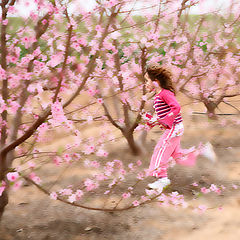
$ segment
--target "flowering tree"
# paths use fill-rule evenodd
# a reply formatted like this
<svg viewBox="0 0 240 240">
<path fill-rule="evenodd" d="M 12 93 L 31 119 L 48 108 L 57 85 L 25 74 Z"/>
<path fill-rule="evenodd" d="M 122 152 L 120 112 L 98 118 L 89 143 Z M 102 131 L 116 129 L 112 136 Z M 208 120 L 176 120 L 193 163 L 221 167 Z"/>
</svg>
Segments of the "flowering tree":
<svg viewBox="0 0 240 240">
<path fill-rule="evenodd" d="M 1 79 L 2 83 L 1 88 L 2 92 L 1 105 L 1 130 L 0 177 L 1 185 L 0 208 L 0 214 L 2 215 L 4 208 L 7 203 L 7 192 L 9 185 L 6 179 L 6 175 L 11 169 L 12 164 L 17 155 L 31 154 L 32 150 L 35 153 L 39 151 L 34 147 L 34 143 L 44 141 L 41 137 L 45 132 L 55 128 L 61 124 L 69 131 L 74 132 L 76 130 L 72 122 L 68 120 L 64 114 L 63 108 L 67 108 L 76 99 L 94 70 L 96 61 L 99 56 L 99 49 L 102 48 L 104 40 L 109 33 L 109 29 L 113 20 L 118 14 L 122 5 L 118 3 L 107 2 L 105 6 L 101 5 L 97 5 L 94 16 L 91 12 L 86 12 L 82 11 L 77 20 L 83 23 L 82 32 L 77 28 L 79 27 L 73 17 L 69 14 L 67 4 L 60 1 L 35 1 L 36 7 L 36 11 L 30 12 L 31 20 L 26 20 L 26 26 L 20 26 L 19 29 L 11 34 L 11 22 L 7 15 L 17 13 L 16 1 L 2 1 L 1 6 L 2 13 L 1 24 Z M 31 147 L 29 148 L 24 144 L 28 140 Z M 44 12 L 40 15 L 37 12 L 44 8 Z M 36 25 L 30 28 L 30 22 Z M 32 179 L 38 179 L 33 173 Z"/>
<path fill-rule="evenodd" d="M 161 39 L 159 31 L 165 30 L 158 27 L 158 33 L 152 35 L 146 32 L 146 43 L 151 61 L 157 62 L 171 66 L 171 70 L 174 74 L 174 79 L 178 90 L 186 95 L 191 99 L 203 103 L 207 110 L 207 113 L 210 118 L 216 118 L 216 110 L 221 102 L 229 105 L 236 109 L 239 114 L 239 109 L 227 102 L 227 98 L 238 96 L 240 94 L 239 69 L 239 28 L 238 24 L 240 3 L 233 1 L 223 14 L 218 10 L 202 14 L 198 16 L 193 16 L 189 14 L 189 10 L 194 5 L 194 1 L 182 1 L 178 12 L 173 15 L 167 15 L 167 19 L 170 18 L 169 22 L 164 16 L 165 23 L 172 22 L 172 25 L 169 24 L 167 29 L 163 32 L 167 35 L 161 34 Z M 168 37 L 170 38 L 167 41 L 159 40 Z M 154 46 L 151 44 L 154 36 Z M 154 29 L 153 25 L 150 29 Z"/>
<path fill-rule="evenodd" d="M 119 128 L 134 152 L 138 151 L 133 139 L 133 132 L 138 126 L 146 99 L 144 85 L 142 84 L 146 60 L 170 63 L 174 63 L 173 71 L 189 78 L 179 77 L 180 84 L 185 86 L 195 75 L 198 70 L 190 71 L 193 65 L 190 64 L 192 57 L 189 45 L 190 38 L 184 36 L 184 31 L 179 30 L 177 25 L 181 20 L 181 14 L 197 2 L 192 1 L 158 1 L 156 14 L 150 13 L 143 17 L 135 18 L 131 16 L 135 8 L 126 11 L 125 7 L 132 1 L 120 1 L 116 0 L 96 1 L 96 7 L 92 12 L 84 11 L 81 4 L 78 16 L 70 13 L 69 6 L 75 1 L 45 0 L 35 0 L 36 9 L 30 12 L 31 19 L 26 19 L 25 23 L 16 30 L 12 28 L 13 19 L 9 18 L 8 14 L 17 14 L 17 0 L 6 0 L 1 2 L 1 66 L 0 71 L 2 96 L 0 100 L 1 108 L 0 193 L 0 219 L 8 202 L 8 195 L 10 187 L 17 189 L 22 185 L 22 178 L 30 182 L 54 199 L 83 208 L 96 210 L 115 211 L 126 210 L 156 200 L 162 204 L 168 202 L 178 205 L 186 206 L 182 195 L 175 193 L 165 195 L 155 191 L 143 190 L 140 195 L 133 195 L 136 186 L 147 176 L 147 172 L 139 168 L 142 161 L 137 161 L 126 166 L 120 160 L 116 160 L 101 163 L 95 159 L 90 160 L 84 158 L 106 158 L 108 154 L 104 147 L 105 142 L 114 140 L 115 137 L 108 122 Z M 96 169 L 91 177 L 83 178 L 79 185 L 66 187 L 53 191 L 46 188 L 42 179 L 38 174 L 37 169 L 43 165 L 41 159 L 45 157 L 52 167 L 73 164 Z M 48 146 L 54 140 L 53 135 L 62 135 L 66 133 L 72 136 L 74 140 L 53 151 L 41 151 L 41 145 Z M 98 193 L 106 197 L 106 202 L 101 206 L 85 205 L 87 199 L 91 196 L 93 200 Z M 98 136 L 83 136 L 83 131 L 87 129 L 100 120 Z M 122 106 L 123 112 L 114 114 L 110 112 L 111 104 L 106 101 L 111 97 L 115 97 L 113 106 Z M 119 198 L 112 207 L 107 204 L 112 195 Z M 130 188 L 123 184 L 130 178 L 134 178 L 134 182 Z M 215 186 L 212 191 L 222 191 Z M 160 20 L 167 25 L 162 27 Z M 179 53 L 185 55 L 181 60 Z M 104 113 L 99 107 L 103 105 Z M 119 189 L 117 195 L 115 189 Z M 153 9 L 152 3 L 149 7 Z M 173 25 L 173 29 L 168 28 Z"/>
</svg>

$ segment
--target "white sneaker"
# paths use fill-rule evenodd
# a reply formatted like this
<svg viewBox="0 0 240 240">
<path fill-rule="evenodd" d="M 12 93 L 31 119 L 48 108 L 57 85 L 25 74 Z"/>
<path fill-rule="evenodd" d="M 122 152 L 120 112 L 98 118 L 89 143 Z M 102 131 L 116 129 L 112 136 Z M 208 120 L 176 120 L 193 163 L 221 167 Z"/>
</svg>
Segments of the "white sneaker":
<svg viewBox="0 0 240 240">
<path fill-rule="evenodd" d="M 217 158 L 217 157 L 214 151 L 212 144 L 209 142 L 208 142 L 203 146 L 201 154 L 202 155 L 208 159 L 213 162 L 216 162 Z"/>
<path fill-rule="evenodd" d="M 166 188 L 169 184 L 170 185 L 171 182 L 170 181 L 167 177 L 163 177 L 165 178 L 161 178 L 156 181 L 152 183 L 148 184 L 148 188 L 149 187 L 153 189 L 155 189 L 159 191 L 163 191 L 165 187 Z"/>
</svg>

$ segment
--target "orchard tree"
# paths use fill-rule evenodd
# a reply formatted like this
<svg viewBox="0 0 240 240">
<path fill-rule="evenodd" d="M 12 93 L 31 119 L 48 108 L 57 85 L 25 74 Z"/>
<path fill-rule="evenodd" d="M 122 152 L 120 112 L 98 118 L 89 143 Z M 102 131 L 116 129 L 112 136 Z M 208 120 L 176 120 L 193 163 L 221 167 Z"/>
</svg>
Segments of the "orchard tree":
<svg viewBox="0 0 240 240">
<path fill-rule="evenodd" d="M 102 73 L 101 69 L 104 63 L 102 54 L 105 50 L 104 44 L 108 35 L 115 31 L 115 21 L 124 5 L 130 3 L 123 1 L 96 1 L 96 6 L 92 12 L 84 11 L 80 6 L 78 15 L 70 14 L 68 6 L 74 1 L 50 1 L 38 0 L 34 1 L 36 9 L 30 12 L 30 18 L 23 21 L 19 18 L 10 18 L 9 14 L 18 15 L 18 5 L 21 1 L 7 0 L 1 2 L 1 67 L 0 71 L 2 96 L 0 100 L 1 104 L 1 139 L 0 162 L 0 218 L 8 202 L 8 194 L 11 185 L 15 190 L 22 185 L 22 179 L 31 182 L 44 192 L 50 194 L 43 186 L 42 180 L 35 171 L 42 165 L 41 159 L 48 157 L 54 165 L 69 164 L 80 159 L 83 163 L 83 156 L 95 153 L 99 157 L 107 156 L 107 152 L 103 148 L 103 142 L 112 138 L 107 129 L 103 127 L 101 136 L 95 141 L 94 137 L 82 138 L 76 122 L 87 125 L 94 119 L 87 108 L 91 103 L 83 106 L 73 102 L 80 96 L 86 97 L 86 93 L 95 95 L 93 74 L 96 70 L 100 76 Z M 99 186 L 98 182 L 108 179 L 118 171 L 118 178 L 113 180 L 109 188 L 116 185 L 123 180 L 127 171 L 123 169 L 121 161 L 108 162 L 104 168 L 105 173 L 94 176 L 96 180 L 86 179 L 83 183 L 83 187 L 88 193 Z M 75 142 L 54 151 L 41 151 L 41 143 L 47 146 L 53 140 L 50 136 L 59 132 L 62 134 L 66 132 L 75 136 Z M 51 193 L 52 198 L 61 200 L 69 203 L 73 203 L 81 198 L 82 189 L 69 189 L 65 190 L 59 190 L 58 195 Z M 128 198 L 132 189 L 128 189 L 123 198 Z M 119 59 L 115 52 L 114 56 L 116 66 L 120 67 L 117 62 Z M 94 161 L 89 165 L 98 167 L 99 163 Z M 132 172 L 136 167 L 132 164 L 128 167 Z M 138 201 L 127 207 L 138 206 Z M 145 174 L 141 173 L 137 178 L 142 179 Z M 150 200 L 150 198 L 142 198 L 143 201 Z M 84 115 L 84 119 L 75 119 Z M 140 161 L 136 165 L 141 165 Z"/>
<path fill-rule="evenodd" d="M 216 119 L 216 110 L 221 103 L 229 105 L 235 109 L 239 115 L 239 109 L 227 101 L 227 98 L 235 97 L 240 95 L 239 64 L 239 27 L 238 23 L 240 6 L 239 2 L 232 1 L 228 8 L 223 12 L 219 10 L 201 14 L 197 16 L 191 15 L 189 10 L 197 2 L 189 1 L 182 1 L 179 5 L 181 4 L 180 10 L 174 14 L 167 14 L 167 17 L 163 18 L 164 21 L 159 23 L 157 34 L 151 35 L 146 31 L 146 45 L 149 54 L 147 56 L 151 61 L 170 66 L 170 70 L 174 73 L 174 79 L 177 89 L 186 95 L 195 102 L 202 102 L 206 108 L 209 119 L 210 118 Z M 164 29 L 165 23 L 173 23 L 166 25 L 169 27 Z M 170 32 L 168 40 L 166 34 Z M 154 30 L 154 24 L 150 27 Z M 152 41 L 151 37 L 154 37 L 154 41 Z"/>
<path fill-rule="evenodd" d="M 34 147 L 36 142 L 41 142 L 43 133 L 55 128 L 63 123 L 66 129 L 74 134 L 75 130 L 74 124 L 65 117 L 63 109 L 69 106 L 79 95 L 95 68 L 96 61 L 99 56 L 99 49 L 103 48 L 103 43 L 109 32 L 111 24 L 118 14 L 122 6 L 119 2 L 108 2 L 104 5 L 97 5 L 93 12 L 82 11 L 79 16 L 75 17 L 69 14 L 66 1 L 35 1 L 36 11 L 31 11 L 30 15 L 31 19 L 26 19 L 24 26 L 20 26 L 15 32 L 12 28 L 14 18 L 8 18 L 8 14 L 17 14 L 17 1 L 2 1 L 1 6 L 2 17 L 1 22 L 1 89 L 2 93 L 1 102 L 1 138 L 0 167 L 1 194 L 0 199 L 0 217 L 8 201 L 8 195 L 9 181 L 5 177 L 10 173 L 13 162 L 18 155 L 27 155 L 40 152 Z M 37 179 L 33 173 L 31 177 Z M 39 14 L 40 8 L 44 10 Z M 79 26 L 76 21 L 81 22 Z M 81 32 L 78 27 L 82 28 Z"/>
<path fill-rule="evenodd" d="M 177 193 L 163 194 L 143 188 L 141 194 L 135 194 L 136 186 L 147 177 L 147 171 L 140 169 L 141 161 L 137 161 L 126 166 L 118 159 L 111 161 L 97 161 L 108 156 L 105 146 L 106 141 L 115 141 L 109 121 L 122 132 L 134 151 L 138 151 L 133 142 L 133 132 L 138 126 L 146 97 L 143 83 L 144 69 L 147 60 L 170 63 L 176 62 L 173 70 L 179 74 L 185 70 L 188 76 L 192 64 L 186 63 L 186 67 L 180 67 L 177 61 L 187 61 L 189 48 L 188 38 L 183 36 L 184 32 L 179 30 L 177 26 L 183 12 L 197 2 L 191 1 L 160 1 L 157 5 L 157 13 L 134 19 L 131 15 L 134 11 L 134 1 L 112 0 L 100 1 L 96 0 L 96 7 L 91 11 L 85 11 L 82 3 L 75 11 L 79 14 L 75 15 L 69 11 L 80 2 L 69 1 L 51 0 L 34 0 L 35 9 L 30 11 L 30 19 L 10 18 L 9 14 L 17 15 L 19 1 L 5 0 L 1 2 L 1 66 L 0 71 L 2 96 L 0 100 L 1 108 L 0 193 L 0 220 L 8 201 L 9 188 L 18 189 L 24 180 L 30 182 L 53 199 L 57 199 L 68 204 L 88 209 L 108 211 L 121 211 L 154 201 L 176 205 L 186 206 L 183 196 Z M 79 184 L 52 190 L 51 186 L 40 176 L 38 170 L 44 166 L 54 168 L 73 164 L 79 167 L 95 168 L 94 174 L 87 178 L 82 177 Z M 52 151 L 46 151 L 54 140 L 54 135 L 61 136 L 65 134 L 72 136 L 74 140 Z M 117 105 L 122 107 L 123 113 L 112 114 L 106 100 L 118 95 L 115 100 Z M 100 195 L 105 196 L 106 200 L 103 206 L 93 206 L 91 200 Z M 84 135 L 85 131 L 91 128 L 98 121 L 98 136 Z M 134 183 L 130 186 L 125 184 L 129 177 L 134 178 Z M 118 199 L 113 205 L 108 206 L 112 196 Z M 218 187 L 212 187 L 209 191 L 221 191 Z M 133 2 L 133 8 L 129 12 L 129 5 Z M 174 36 L 176 41 L 182 40 L 177 44 L 173 42 Z M 184 55 L 182 60 L 176 53 Z M 102 104 L 104 108 L 104 112 L 99 108 Z M 160 20 L 166 24 L 163 28 Z M 154 7 L 150 4 L 150 10 Z"/>
</svg>

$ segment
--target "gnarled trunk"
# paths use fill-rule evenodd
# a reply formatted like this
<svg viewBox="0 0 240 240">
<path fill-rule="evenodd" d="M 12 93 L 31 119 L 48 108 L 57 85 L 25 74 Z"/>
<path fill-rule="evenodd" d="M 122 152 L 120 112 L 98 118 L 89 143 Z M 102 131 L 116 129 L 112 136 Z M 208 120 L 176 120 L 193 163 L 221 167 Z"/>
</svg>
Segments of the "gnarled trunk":
<svg viewBox="0 0 240 240">
<path fill-rule="evenodd" d="M 207 108 L 207 112 L 208 118 L 213 120 L 217 120 L 217 116 L 215 112 L 215 111 L 217 107 L 216 103 L 211 101 L 207 101 L 209 102 L 204 102 L 205 107 Z"/>
<path fill-rule="evenodd" d="M 132 131 L 128 131 L 126 130 L 122 132 L 127 141 L 133 155 L 139 155 L 141 154 L 141 150 L 137 144 L 136 143 L 134 139 L 133 133 Z"/>
<path fill-rule="evenodd" d="M 8 202 L 8 194 L 7 190 L 5 190 L 0 197 L 0 221 L 1 223 L 3 212 L 4 214 L 5 207 L 7 206 Z"/>
<path fill-rule="evenodd" d="M 0 157 L 0 182 L 1 184 L 3 180 L 4 181 L 6 182 L 6 175 L 8 168 L 10 168 L 12 164 L 12 162 L 14 158 L 14 151 L 12 151 L 8 153 L 7 156 L 3 154 Z M 2 216 L 4 212 L 6 205 L 7 207 L 8 201 L 8 187 L 7 185 L 1 196 L 0 197 L 0 221 L 1 223 Z"/>
</svg>

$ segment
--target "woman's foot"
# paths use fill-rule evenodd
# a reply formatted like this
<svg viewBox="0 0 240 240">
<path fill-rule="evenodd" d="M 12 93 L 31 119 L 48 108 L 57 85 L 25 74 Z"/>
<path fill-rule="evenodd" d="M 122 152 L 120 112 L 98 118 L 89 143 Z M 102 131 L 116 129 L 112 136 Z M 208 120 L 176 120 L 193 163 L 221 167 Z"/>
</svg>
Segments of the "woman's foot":
<svg viewBox="0 0 240 240">
<path fill-rule="evenodd" d="M 202 155 L 208 159 L 213 162 L 216 162 L 217 161 L 217 157 L 214 151 L 212 144 L 209 142 L 207 142 L 204 146 L 203 144 L 200 154 Z"/>
<path fill-rule="evenodd" d="M 161 192 L 162 191 L 169 185 L 170 185 L 171 181 L 166 177 L 162 178 L 160 178 L 156 181 L 152 183 L 148 184 L 148 188 L 149 187 L 153 189 L 155 189 Z"/>
</svg>

